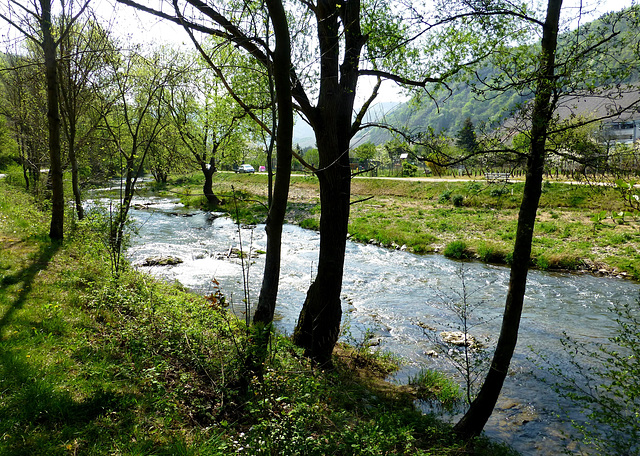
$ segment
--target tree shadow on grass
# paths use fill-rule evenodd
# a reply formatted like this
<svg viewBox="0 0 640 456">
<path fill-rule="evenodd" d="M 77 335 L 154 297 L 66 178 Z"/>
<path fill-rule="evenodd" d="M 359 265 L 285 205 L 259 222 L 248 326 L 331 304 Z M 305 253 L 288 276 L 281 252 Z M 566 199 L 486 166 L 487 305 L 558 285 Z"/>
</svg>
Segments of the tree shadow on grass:
<svg viewBox="0 0 640 456">
<path fill-rule="evenodd" d="M 18 310 L 22 308 L 33 287 L 33 282 L 38 273 L 46 269 L 49 263 L 55 254 L 60 248 L 61 244 L 56 242 L 50 243 L 43 243 L 38 253 L 34 257 L 29 265 L 13 274 L 4 276 L 0 282 L 0 303 L 6 302 L 8 308 L 0 318 L 0 333 L 5 326 L 10 322 L 14 313 Z M 6 287 L 21 283 L 22 286 L 17 295 L 11 303 L 10 294 Z"/>
<path fill-rule="evenodd" d="M 4 417 L 0 422 L 0 431 L 3 449 L 0 453 L 8 455 L 59 454 L 69 454 L 71 441 L 76 450 L 80 440 L 82 446 L 102 445 L 102 442 L 110 442 L 119 435 L 128 436 L 132 434 L 135 423 L 135 417 L 129 406 L 137 401 L 135 395 L 109 391 L 100 387 L 87 395 L 80 395 L 72 390 L 57 388 L 47 380 L 45 374 L 25 360 L 24 354 L 19 351 L 0 350 L 0 376 L 2 377 L 3 399 L 0 403 L 0 416 Z"/>
<path fill-rule="evenodd" d="M 19 348 L 13 348 L 10 340 L 0 340 L 0 453 L 10 455 L 57 454 L 69 454 L 69 450 L 61 443 L 74 440 L 74 436 L 83 435 L 90 440 L 113 437 L 113 430 L 104 429 L 104 423 L 99 424 L 98 418 L 126 408 L 125 404 L 135 402 L 135 398 L 97 388 L 88 395 L 79 394 L 72 389 L 62 389 L 51 383 L 46 374 L 27 360 L 27 355 Z M 15 314 L 28 303 L 36 278 L 40 272 L 45 270 L 62 244 L 44 242 L 25 267 L 0 278 L 0 301 L 5 311 L 0 317 L 0 332 L 14 321 Z M 115 433 L 130 431 L 134 421 L 132 417 L 130 420 L 118 420 Z"/>
</svg>

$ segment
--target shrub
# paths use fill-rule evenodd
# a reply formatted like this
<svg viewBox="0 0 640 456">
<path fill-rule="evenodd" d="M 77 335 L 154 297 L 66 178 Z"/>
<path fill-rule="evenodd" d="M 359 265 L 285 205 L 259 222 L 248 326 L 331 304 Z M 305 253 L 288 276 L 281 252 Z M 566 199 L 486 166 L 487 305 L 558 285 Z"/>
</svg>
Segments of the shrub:
<svg viewBox="0 0 640 456">
<path fill-rule="evenodd" d="M 505 255 L 505 262 L 510 265 L 513 263 L 513 251 L 509 252 Z"/>
<path fill-rule="evenodd" d="M 498 245 L 488 244 L 483 242 L 478 246 L 477 250 L 477 254 L 480 260 L 484 262 L 491 263 L 505 263 L 507 255 Z"/>
<path fill-rule="evenodd" d="M 418 168 L 417 166 L 405 161 L 402 165 L 402 175 L 406 177 L 414 177 L 416 176 L 418 172 Z"/>
<path fill-rule="evenodd" d="M 299 225 L 301 228 L 319 231 L 319 220 L 315 218 L 311 217 L 312 218 L 307 218 L 301 221 Z"/>
<path fill-rule="evenodd" d="M 582 264 L 580 258 L 572 254 L 566 253 L 558 253 L 556 254 L 552 254 L 548 256 L 549 266 L 550 268 L 575 270 Z"/>
<path fill-rule="evenodd" d="M 452 191 L 450 190 L 445 190 L 439 197 L 438 202 L 440 203 L 444 203 L 450 200 L 451 199 Z"/>
<path fill-rule="evenodd" d="M 479 194 L 482 189 L 482 185 L 479 182 L 473 181 L 466 183 L 466 188 L 468 193 L 471 195 L 475 195 Z"/>
<path fill-rule="evenodd" d="M 534 261 L 535 266 L 542 270 L 557 269 L 562 269 L 575 270 L 580 266 L 581 260 L 575 255 L 564 253 L 552 253 L 554 254 L 542 255 L 535 258 Z"/>
<path fill-rule="evenodd" d="M 544 256 L 540 256 L 534 259 L 534 263 L 539 269 L 544 270 L 548 270 L 550 267 L 550 263 L 548 259 Z"/>
<path fill-rule="evenodd" d="M 451 200 L 452 200 L 453 205 L 456 207 L 460 207 L 463 205 L 463 201 L 464 199 L 462 195 L 454 195 Z"/>
<path fill-rule="evenodd" d="M 453 241 L 448 244 L 447 245 L 444 250 L 444 256 L 455 259 L 464 259 L 470 257 L 470 253 L 468 249 L 467 244 L 463 241 L 457 240 L 459 241 Z"/>
<path fill-rule="evenodd" d="M 495 187 L 490 190 L 489 194 L 493 197 L 499 197 L 508 193 L 509 193 L 509 191 L 506 187 L 502 186 L 504 187 Z"/>
</svg>

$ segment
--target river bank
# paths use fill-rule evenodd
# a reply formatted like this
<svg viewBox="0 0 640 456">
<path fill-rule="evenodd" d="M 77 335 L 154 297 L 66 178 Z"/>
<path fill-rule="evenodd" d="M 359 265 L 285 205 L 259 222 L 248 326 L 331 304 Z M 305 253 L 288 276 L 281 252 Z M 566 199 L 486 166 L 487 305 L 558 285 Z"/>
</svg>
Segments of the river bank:
<svg viewBox="0 0 640 456">
<path fill-rule="evenodd" d="M 357 178 L 352 181 L 352 202 L 349 229 L 350 238 L 355 241 L 419 253 L 442 253 L 453 258 L 472 259 L 492 264 L 509 264 L 523 184 L 518 181 L 507 184 L 488 184 L 484 180 L 442 179 L 428 180 Z M 640 280 L 640 219 L 637 213 L 628 212 L 620 195 L 613 188 L 578 185 L 570 183 L 546 181 L 540 203 L 532 248 L 532 267 L 543 270 L 578 271 Z M 294 176 L 291 185 L 287 221 L 307 228 L 318 229 L 320 212 L 317 178 Z M 232 187 L 240 199 L 265 201 L 267 194 L 267 177 L 263 175 L 237 175 L 219 172 L 215 175 L 214 189 L 228 199 L 233 198 Z M 202 206 L 199 174 L 180 178 L 163 188 L 187 205 Z M 264 221 L 264 208 L 254 203 L 254 222 Z"/>
<path fill-rule="evenodd" d="M 251 378 L 246 395 L 240 393 L 238 384 L 249 334 L 240 321 L 231 317 L 214 294 L 207 298 L 185 292 L 183 287 L 154 280 L 151 276 L 129 269 L 114 278 L 102 237 L 103 219 L 91 218 L 66 231 L 64 243 L 50 243 L 47 234 L 47 218 L 24 192 L 0 183 L 0 377 L 0 452 L 4 454 L 91 455 L 134 454 L 281 455 L 452 454 L 507 455 L 515 453 L 485 439 L 466 445 L 455 438 L 450 427 L 430 415 L 419 414 L 408 399 L 361 377 L 352 365 L 363 363 L 358 354 L 344 352 L 336 359 L 338 368 L 333 372 L 323 372 L 310 365 L 283 336 L 275 336 L 263 379 Z M 364 357 L 364 363 L 377 363 L 374 357 Z"/>
</svg>

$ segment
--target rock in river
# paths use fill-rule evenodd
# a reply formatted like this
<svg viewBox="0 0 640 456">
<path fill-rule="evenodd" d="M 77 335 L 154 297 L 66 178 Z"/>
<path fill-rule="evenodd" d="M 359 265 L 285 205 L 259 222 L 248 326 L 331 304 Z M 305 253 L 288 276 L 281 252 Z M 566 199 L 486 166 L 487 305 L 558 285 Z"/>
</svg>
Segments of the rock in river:
<svg viewBox="0 0 640 456">
<path fill-rule="evenodd" d="M 440 333 L 440 335 L 443 341 L 450 344 L 458 346 L 468 346 L 473 348 L 478 345 L 478 344 L 474 337 L 468 334 L 466 335 L 466 339 L 464 333 L 460 331 L 444 331 Z"/>
<path fill-rule="evenodd" d="M 170 256 L 158 256 L 156 257 L 149 257 L 145 259 L 141 266 L 168 266 L 175 265 L 179 264 L 183 262 L 183 260 L 179 258 Z"/>
</svg>

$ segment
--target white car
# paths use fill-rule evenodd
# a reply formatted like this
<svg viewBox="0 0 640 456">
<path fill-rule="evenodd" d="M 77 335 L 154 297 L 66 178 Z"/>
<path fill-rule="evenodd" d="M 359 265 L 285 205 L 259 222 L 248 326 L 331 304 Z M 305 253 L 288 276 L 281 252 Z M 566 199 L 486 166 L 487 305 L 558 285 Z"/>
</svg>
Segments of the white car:
<svg viewBox="0 0 640 456">
<path fill-rule="evenodd" d="M 242 164 L 236 169 L 236 173 L 253 173 L 256 171 L 255 170 L 252 165 L 248 164 Z"/>
</svg>

